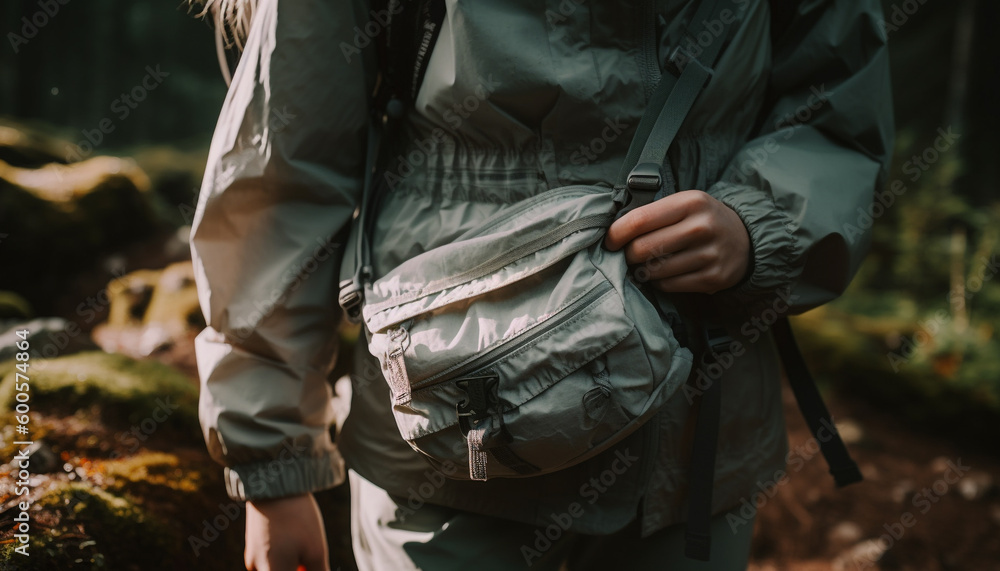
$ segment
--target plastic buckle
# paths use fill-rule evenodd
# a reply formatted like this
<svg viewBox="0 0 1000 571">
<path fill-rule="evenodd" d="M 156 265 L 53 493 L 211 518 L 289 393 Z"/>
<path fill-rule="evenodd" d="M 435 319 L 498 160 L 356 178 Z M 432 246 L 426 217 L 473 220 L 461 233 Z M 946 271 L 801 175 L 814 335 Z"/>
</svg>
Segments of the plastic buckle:
<svg viewBox="0 0 1000 571">
<path fill-rule="evenodd" d="M 667 69 L 671 70 L 679 76 L 683 74 L 689 63 L 693 63 L 705 73 L 709 79 L 714 75 L 714 70 L 704 64 L 696 57 L 692 55 L 685 49 L 680 46 L 678 46 L 673 49 L 668 57 L 666 64 Z"/>
<path fill-rule="evenodd" d="M 717 355 L 730 352 L 730 348 L 734 340 L 724 326 L 705 323 L 702 328 L 703 340 L 706 351 L 704 360 L 709 363 L 717 361 Z"/>
<path fill-rule="evenodd" d="M 662 186 L 662 178 L 659 165 L 652 163 L 640 163 L 634 167 L 627 177 L 627 187 L 631 190 L 651 191 L 655 192 L 660 190 Z"/>
<path fill-rule="evenodd" d="M 682 74 L 688 62 L 694 59 L 679 45 L 673 48 L 667 58 L 667 68 L 673 72 L 678 76 Z"/>
<path fill-rule="evenodd" d="M 499 376 L 491 372 L 486 374 L 460 378 L 454 382 L 465 394 L 465 399 L 456 405 L 456 411 L 463 436 L 467 437 L 470 431 L 478 427 L 479 423 L 492 415 L 490 411 L 497 406 L 499 401 L 497 392 L 498 388 Z"/>
<path fill-rule="evenodd" d="M 364 302 L 364 289 L 362 283 L 362 276 L 365 275 L 363 271 L 354 277 L 339 283 L 339 293 L 338 302 L 345 314 L 349 322 L 355 324 L 360 322 L 362 318 L 362 309 Z"/>
</svg>

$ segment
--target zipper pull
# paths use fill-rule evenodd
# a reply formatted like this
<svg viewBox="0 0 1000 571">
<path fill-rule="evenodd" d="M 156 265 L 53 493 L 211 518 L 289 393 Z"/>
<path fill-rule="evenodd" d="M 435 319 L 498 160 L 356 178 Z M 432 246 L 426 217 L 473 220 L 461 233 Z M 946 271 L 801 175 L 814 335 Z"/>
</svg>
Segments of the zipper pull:
<svg viewBox="0 0 1000 571">
<path fill-rule="evenodd" d="M 403 356 L 410 343 L 410 337 L 405 323 L 396 328 L 390 329 L 387 333 L 390 341 L 390 345 L 386 352 L 384 359 L 383 372 L 389 384 L 394 404 L 408 404 L 411 400 L 411 388 Z"/>
</svg>

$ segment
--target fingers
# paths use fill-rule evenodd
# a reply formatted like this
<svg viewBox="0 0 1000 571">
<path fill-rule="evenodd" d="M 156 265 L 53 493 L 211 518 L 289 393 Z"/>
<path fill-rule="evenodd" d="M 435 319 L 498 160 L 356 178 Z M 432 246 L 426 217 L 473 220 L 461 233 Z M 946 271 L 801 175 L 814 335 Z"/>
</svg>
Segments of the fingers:
<svg viewBox="0 0 1000 571">
<path fill-rule="evenodd" d="M 687 249 L 698 247 L 710 241 L 710 228 L 696 215 L 685 219 L 673 225 L 655 230 L 637 237 L 625 245 L 624 251 L 627 262 L 633 265 L 649 262 L 656 259 L 674 256 Z"/>
<path fill-rule="evenodd" d="M 605 241 L 605 248 L 614 251 L 619 250 L 629 242 L 642 235 L 676 224 L 685 218 L 694 210 L 701 208 L 701 204 L 708 195 L 700 190 L 691 190 L 676 193 L 635 209 L 627 213 L 612 224 L 609 229 Z"/>
<path fill-rule="evenodd" d="M 654 282 L 656 288 L 665 292 L 690 292 L 714 294 L 730 287 L 735 283 L 732 277 L 721 264 L 711 264 L 694 271 L 661 279 Z"/>
<path fill-rule="evenodd" d="M 655 287 L 661 291 L 669 293 L 691 292 L 712 294 L 725 288 L 716 286 L 719 282 L 717 278 L 711 270 L 707 269 L 706 270 L 691 272 L 677 276 L 659 280 L 654 283 Z"/>
<path fill-rule="evenodd" d="M 684 250 L 667 256 L 650 259 L 644 263 L 640 264 L 634 269 L 633 274 L 638 282 L 654 282 L 698 271 L 710 265 L 715 258 L 710 247 L 699 248 Z"/>
</svg>

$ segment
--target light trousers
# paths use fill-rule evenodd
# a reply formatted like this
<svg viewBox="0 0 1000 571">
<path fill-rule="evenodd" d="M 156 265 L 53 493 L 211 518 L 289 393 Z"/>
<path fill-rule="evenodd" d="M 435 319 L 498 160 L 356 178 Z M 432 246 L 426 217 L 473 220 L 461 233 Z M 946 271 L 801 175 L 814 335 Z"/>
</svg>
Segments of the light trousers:
<svg viewBox="0 0 1000 571">
<path fill-rule="evenodd" d="M 466 571 L 506 571 L 528 569 L 535 571 L 659 570 L 678 571 L 743 571 L 747 567 L 753 527 L 753 521 L 732 530 L 724 512 L 713 517 L 711 525 L 711 562 L 694 561 L 684 557 L 684 524 L 670 526 L 642 539 L 635 523 L 614 534 L 597 536 L 550 530 L 547 537 L 543 528 L 426 503 L 416 510 L 408 508 L 405 499 L 396 499 L 353 471 L 349 471 L 352 504 L 351 527 L 353 548 L 359 571 Z"/>
</svg>

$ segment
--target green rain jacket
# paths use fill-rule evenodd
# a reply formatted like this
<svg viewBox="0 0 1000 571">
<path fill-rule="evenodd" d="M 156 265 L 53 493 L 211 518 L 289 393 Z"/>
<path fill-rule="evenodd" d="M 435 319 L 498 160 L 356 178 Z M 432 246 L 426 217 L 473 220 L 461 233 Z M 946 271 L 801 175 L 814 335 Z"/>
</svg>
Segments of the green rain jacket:
<svg viewBox="0 0 1000 571">
<path fill-rule="evenodd" d="M 679 391 L 653 420 L 599 457 L 546 477 L 469 482 L 444 479 L 400 438 L 392 418 L 387 387 L 362 342 L 356 358 L 352 409 L 335 444 L 328 434 L 334 418 L 327 376 L 337 355 L 339 244 L 360 198 L 372 71 L 369 54 L 386 16 L 352 2 L 261 0 L 214 135 L 191 237 L 199 295 L 208 326 L 197 338 L 201 421 L 209 451 L 223 465 L 232 498 L 270 498 L 319 490 L 342 482 L 344 463 L 399 498 L 407 510 L 429 502 L 541 525 L 569 512 L 576 532 L 607 533 L 625 526 L 641 508 L 644 534 L 684 519 L 692 421 L 690 394 Z M 713 295 L 740 346 L 723 366 L 699 373 L 721 378 L 723 406 L 713 505 L 716 512 L 751 500 L 761 485 L 781 481 L 788 459 L 776 351 L 767 326 L 780 314 L 802 312 L 842 294 L 866 252 L 874 192 L 885 178 L 893 130 L 887 51 L 878 1 L 803 0 L 783 31 L 773 36 L 767 0 L 733 0 L 727 17 L 737 18 L 713 74 L 669 154 L 681 190 L 702 189 L 733 209 L 747 226 L 754 262 L 742 284 Z M 447 0 L 447 15 L 412 112 L 407 115 L 384 165 L 391 189 L 379 210 L 373 249 L 375 278 L 417 253 L 448 242 L 502 205 L 560 185 L 614 180 L 648 98 L 676 45 L 696 49 L 684 33 L 698 0 L 475 0 Z"/>
</svg>

